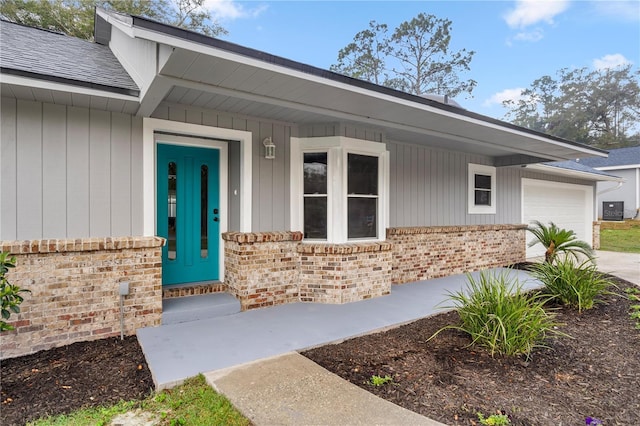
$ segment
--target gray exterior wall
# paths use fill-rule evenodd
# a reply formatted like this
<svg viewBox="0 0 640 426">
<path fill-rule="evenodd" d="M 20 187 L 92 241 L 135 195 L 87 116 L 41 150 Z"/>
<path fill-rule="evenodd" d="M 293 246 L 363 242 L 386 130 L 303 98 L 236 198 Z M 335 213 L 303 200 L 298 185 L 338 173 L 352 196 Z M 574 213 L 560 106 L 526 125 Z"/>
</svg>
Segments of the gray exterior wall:
<svg viewBox="0 0 640 426">
<path fill-rule="evenodd" d="M 624 201 L 624 218 L 632 218 L 636 213 L 636 209 L 640 207 L 640 188 L 638 188 L 638 176 L 640 169 L 635 169 L 613 170 L 607 170 L 607 173 L 626 179 L 626 181 L 618 189 L 604 193 L 604 194 L 597 196 L 598 218 L 602 218 L 603 210 L 602 208 L 603 202 L 611 202 Z M 598 192 L 619 186 L 616 182 L 600 182 L 597 186 Z"/>
<path fill-rule="evenodd" d="M 289 190 L 290 136 L 296 136 L 296 128 L 290 124 L 265 121 L 244 117 L 231 116 L 221 112 L 182 106 L 162 104 L 153 114 L 153 118 L 253 132 L 252 161 L 252 230 L 256 232 L 289 230 L 290 217 Z M 239 197 L 234 194 L 234 189 L 239 187 L 240 171 L 239 173 L 240 151 L 237 143 L 229 143 L 229 207 L 229 231 L 239 231 Z M 264 159 L 263 139 L 271 137 L 276 146 L 276 158 L 272 160 Z"/>
<path fill-rule="evenodd" d="M 142 171 L 140 166 L 142 158 L 142 119 L 126 114 L 22 100 L 3 97 L 1 121 L 0 234 L 1 240 L 98 237 L 142 235 Z"/>
</svg>

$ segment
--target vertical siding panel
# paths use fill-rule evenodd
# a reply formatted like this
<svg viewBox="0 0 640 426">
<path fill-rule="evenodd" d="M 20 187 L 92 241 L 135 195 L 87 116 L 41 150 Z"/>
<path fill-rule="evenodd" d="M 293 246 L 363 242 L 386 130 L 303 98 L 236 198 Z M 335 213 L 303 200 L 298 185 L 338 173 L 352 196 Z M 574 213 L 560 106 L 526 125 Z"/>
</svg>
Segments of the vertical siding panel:
<svg viewBox="0 0 640 426">
<path fill-rule="evenodd" d="M 171 106 L 168 110 L 168 119 L 172 121 L 182 122 L 186 122 L 186 111 L 184 108 L 176 106 Z"/>
<path fill-rule="evenodd" d="M 424 205 L 424 215 L 420 223 L 421 226 L 427 226 L 430 222 L 430 214 L 431 194 L 430 171 L 430 152 L 427 148 L 423 148 L 423 161 L 422 165 L 423 169 L 423 191 L 424 197 L 423 201 Z"/>
<path fill-rule="evenodd" d="M 411 157 L 410 162 L 410 170 L 411 188 L 410 195 L 411 199 L 410 218 L 410 226 L 417 226 L 418 222 L 418 206 L 419 198 L 418 193 L 420 185 L 418 174 L 419 176 L 418 167 L 419 167 L 418 160 L 418 148 L 414 146 L 410 146 L 410 153 Z"/>
<path fill-rule="evenodd" d="M 111 137 L 110 112 L 90 110 L 90 129 L 89 166 L 90 174 L 89 183 L 90 235 L 94 237 L 109 236 L 111 231 L 110 226 L 110 217 L 111 207 L 110 198 L 111 194 L 110 185 L 110 141 Z"/>
<path fill-rule="evenodd" d="M 290 141 L 292 130 L 290 126 L 286 126 L 284 134 L 284 147 L 283 151 L 284 165 L 282 169 L 282 177 L 284 181 L 283 190 L 284 198 L 283 205 L 285 209 L 284 216 L 284 229 L 289 230 L 291 229 L 291 220 L 290 215 L 291 211 L 291 207 L 290 192 L 291 194 L 290 183 L 291 145 Z"/>
<path fill-rule="evenodd" d="M 89 120 L 89 110 L 81 108 L 69 107 L 67 113 L 67 233 L 70 238 L 80 238 L 89 237 Z"/>
<path fill-rule="evenodd" d="M 17 166 L 17 101 L 13 99 L 2 97 L 1 102 L 2 112 L 0 126 L 0 194 L 0 239 L 5 240 L 17 240 Z"/>
<path fill-rule="evenodd" d="M 159 105 L 153 113 L 151 117 L 161 119 L 168 120 L 169 118 L 169 107 L 165 105 Z"/>
<path fill-rule="evenodd" d="M 262 141 L 268 137 L 273 137 L 273 125 L 269 123 L 262 123 L 258 126 L 260 127 L 257 153 L 258 153 L 259 168 L 258 181 L 258 189 L 260 201 L 259 220 L 259 231 L 270 231 L 270 228 L 273 223 L 273 183 L 274 160 L 268 160 L 264 158 L 264 148 Z"/>
<path fill-rule="evenodd" d="M 42 233 L 42 103 L 18 100 L 17 105 L 17 191 L 17 239 L 36 239 L 41 237 Z"/>
<path fill-rule="evenodd" d="M 218 114 L 212 111 L 206 111 L 204 112 L 203 113 L 202 124 L 205 125 L 209 126 L 218 127 Z"/>
<path fill-rule="evenodd" d="M 66 213 L 67 195 L 66 190 L 67 186 L 66 179 L 66 148 L 67 139 L 66 130 L 66 107 L 61 105 L 43 104 L 43 227 L 43 235 L 49 238 L 65 238 L 67 234 L 67 222 Z"/>
<path fill-rule="evenodd" d="M 143 142 L 142 144 L 143 125 L 141 117 L 131 116 L 131 137 L 131 169 L 130 173 L 131 179 L 130 185 L 131 203 L 131 233 L 136 236 L 143 235 L 144 224 L 143 209 L 143 184 L 142 161 L 143 156 L 142 152 Z"/>
<path fill-rule="evenodd" d="M 403 205 L 403 226 L 411 226 L 411 190 L 413 183 L 411 180 L 411 147 L 405 145 L 403 148 L 403 166 L 402 173 L 403 177 L 402 182 L 402 190 L 404 202 Z"/>
<path fill-rule="evenodd" d="M 112 113 L 111 129 L 111 168 L 110 172 L 111 180 L 110 184 L 111 198 L 111 236 L 128 236 L 132 235 L 131 216 L 131 142 L 131 116 L 117 113 Z"/>
<path fill-rule="evenodd" d="M 427 226 L 435 226 L 437 222 L 437 204 L 438 200 L 437 185 L 437 153 L 434 149 L 430 149 L 430 170 L 429 174 L 430 180 L 430 213 L 430 220 Z"/>
<path fill-rule="evenodd" d="M 203 115 L 201 111 L 192 109 L 187 109 L 186 111 L 186 115 L 185 122 L 193 124 L 196 124 L 201 125 L 203 122 Z"/>
<path fill-rule="evenodd" d="M 397 144 L 393 143 L 387 143 L 387 149 L 389 152 L 389 195 L 388 193 L 389 201 L 389 226 L 391 227 L 398 226 L 396 208 L 397 204 L 397 167 Z"/>
<path fill-rule="evenodd" d="M 231 129 L 232 127 L 233 129 L 233 118 L 229 116 L 219 115 L 218 116 L 218 127 Z"/>
<path fill-rule="evenodd" d="M 417 194 L 416 198 L 417 206 L 417 219 L 416 226 L 420 226 L 424 223 L 425 209 L 425 185 L 426 181 L 425 176 L 425 149 L 421 147 L 417 149 L 416 162 L 417 160 Z"/>
<path fill-rule="evenodd" d="M 276 145 L 276 159 L 270 160 L 272 164 L 272 195 L 271 199 L 272 205 L 272 219 L 270 229 L 274 231 L 286 230 L 287 226 L 285 222 L 286 209 L 286 197 L 285 188 L 288 178 L 285 174 L 286 167 L 285 146 L 285 130 L 283 125 L 273 125 L 273 140 Z"/>
</svg>

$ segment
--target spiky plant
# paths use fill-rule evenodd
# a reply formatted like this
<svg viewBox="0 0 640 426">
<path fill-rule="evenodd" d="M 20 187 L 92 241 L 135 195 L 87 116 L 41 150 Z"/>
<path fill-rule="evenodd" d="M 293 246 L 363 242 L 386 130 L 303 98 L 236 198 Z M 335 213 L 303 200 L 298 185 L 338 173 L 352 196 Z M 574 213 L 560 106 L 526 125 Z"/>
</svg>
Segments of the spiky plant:
<svg viewBox="0 0 640 426">
<path fill-rule="evenodd" d="M 583 255 L 593 262 L 594 254 L 590 245 L 584 241 L 578 239 L 574 231 L 560 228 L 554 222 L 549 222 L 549 227 L 538 221 L 533 221 L 533 224 L 526 229 L 534 235 L 535 239 L 529 243 L 529 248 L 537 244 L 542 244 L 545 248 L 545 262 L 552 263 L 560 252 L 572 256 L 576 261 L 580 261 L 579 255 Z"/>
</svg>

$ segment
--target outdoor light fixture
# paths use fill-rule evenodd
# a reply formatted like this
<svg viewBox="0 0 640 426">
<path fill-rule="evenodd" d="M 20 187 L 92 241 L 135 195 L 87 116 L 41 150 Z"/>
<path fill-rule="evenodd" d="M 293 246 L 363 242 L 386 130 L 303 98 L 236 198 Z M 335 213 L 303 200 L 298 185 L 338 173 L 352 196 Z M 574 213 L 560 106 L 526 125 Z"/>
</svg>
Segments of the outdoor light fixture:
<svg viewBox="0 0 640 426">
<path fill-rule="evenodd" d="M 276 146 L 273 142 L 271 137 L 270 137 L 263 139 L 263 144 L 265 147 L 265 159 L 275 159 L 275 150 Z"/>
</svg>

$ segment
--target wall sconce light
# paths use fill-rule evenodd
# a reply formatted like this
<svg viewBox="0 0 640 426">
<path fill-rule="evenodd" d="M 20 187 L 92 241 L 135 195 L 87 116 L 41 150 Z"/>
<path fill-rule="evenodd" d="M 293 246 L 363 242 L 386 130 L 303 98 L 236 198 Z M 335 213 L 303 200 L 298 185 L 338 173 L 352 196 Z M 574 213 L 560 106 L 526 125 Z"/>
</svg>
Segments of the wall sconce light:
<svg viewBox="0 0 640 426">
<path fill-rule="evenodd" d="M 273 142 L 271 137 L 270 137 L 263 139 L 263 144 L 265 147 L 265 159 L 275 159 L 275 151 L 276 147 L 274 143 Z"/>
</svg>

